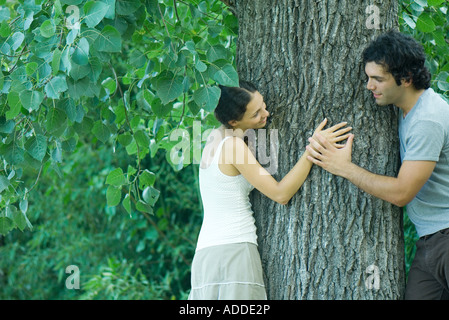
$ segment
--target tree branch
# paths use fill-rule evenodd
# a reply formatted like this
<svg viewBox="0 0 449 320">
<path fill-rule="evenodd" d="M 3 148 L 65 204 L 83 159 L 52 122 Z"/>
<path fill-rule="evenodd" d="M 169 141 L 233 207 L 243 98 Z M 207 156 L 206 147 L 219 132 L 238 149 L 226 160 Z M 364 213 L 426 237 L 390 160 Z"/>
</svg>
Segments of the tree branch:
<svg viewBox="0 0 449 320">
<path fill-rule="evenodd" d="M 237 0 L 221 0 L 224 4 L 228 6 L 231 12 L 235 15 L 236 15 L 236 4 Z"/>
</svg>

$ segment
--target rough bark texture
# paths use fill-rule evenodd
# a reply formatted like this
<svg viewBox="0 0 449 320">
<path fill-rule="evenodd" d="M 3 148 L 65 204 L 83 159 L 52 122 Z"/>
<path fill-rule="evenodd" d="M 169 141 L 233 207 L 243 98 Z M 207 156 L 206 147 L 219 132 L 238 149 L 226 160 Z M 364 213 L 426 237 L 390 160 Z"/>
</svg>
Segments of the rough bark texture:
<svg viewBox="0 0 449 320">
<path fill-rule="evenodd" d="M 315 127 L 327 116 L 330 124 L 348 120 L 356 136 L 353 149 L 353 161 L 372 172 L 393 176 L 397 174 L 399 163 L 396 111 L 394 107 L 377 107 L 367 89 L 360 55 L 364 47 L 381 32 L 397 27 L 397 0 L 374 1 L 370 0 L 357 1 L 335 0 L 315 1 L 275 0 L 237 0 L 228 2 L 236 12 L 239 22 L 237 65 L 240 76 L 257 84 L 272 115 L 268 129 L 278 129 L 280 145 L 276 178 L 281 179 L 293 166 L 302 154 Z M 405 283 L 402 214 L 400 209 L 365 193 L 347 181 L 314 167 L 304 185 L 287 206 L 279 205 L 257 192 L 253 194 L 253 207 L 257 222 L 259 247 L 263 263 L 269 299 L 398 299 L 402 297 Z M 365 11 L 370 4 L 379 7 L 380 30 L 366 28 L 366 21 L 371 15 Z M 377 275 L 380 282 L 378 289 L 368 286 Z"/>
</svg>

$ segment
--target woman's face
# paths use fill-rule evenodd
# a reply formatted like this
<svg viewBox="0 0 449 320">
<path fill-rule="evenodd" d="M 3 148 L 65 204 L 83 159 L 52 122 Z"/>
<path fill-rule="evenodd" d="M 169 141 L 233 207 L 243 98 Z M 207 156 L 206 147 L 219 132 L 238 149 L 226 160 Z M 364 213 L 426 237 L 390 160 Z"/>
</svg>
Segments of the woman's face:
<svg viewBox="0 0 449 320">
<path fill-rule="evenodd" d="M 245 114 L 241 120 L 233 120 L 229 122 L 233 129 L 240 129 L 244 131 L 248 129 L 258 129 L 263 128 L 266 124 L 269 113 L 266 109 L 266 105 L 261 94 L 257 91 L 252 94 L 252 100 L 248 103 Z"/>
</svg>

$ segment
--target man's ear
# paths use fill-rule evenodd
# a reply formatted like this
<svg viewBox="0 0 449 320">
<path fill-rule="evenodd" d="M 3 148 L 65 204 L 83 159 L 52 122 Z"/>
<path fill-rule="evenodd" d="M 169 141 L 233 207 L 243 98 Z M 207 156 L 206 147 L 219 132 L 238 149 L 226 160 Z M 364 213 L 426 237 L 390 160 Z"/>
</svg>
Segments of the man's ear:
<svg viewBox="0 0 449 320">
<path fill-rule="evenodd" d="M 403 78 L 401 81 L 401 85 L 405 85 L 403 86 L 408 87 L 412 85 L 413 85 L 413 78 L 412 73 L 409 73 L 408 78 Z"/>
</svg>

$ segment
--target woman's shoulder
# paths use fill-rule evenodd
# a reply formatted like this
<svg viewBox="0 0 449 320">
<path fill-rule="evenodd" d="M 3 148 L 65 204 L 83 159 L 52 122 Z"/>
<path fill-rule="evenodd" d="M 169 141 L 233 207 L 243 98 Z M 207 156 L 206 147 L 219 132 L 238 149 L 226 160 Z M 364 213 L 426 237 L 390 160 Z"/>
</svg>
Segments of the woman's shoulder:
<svg viewBox="0 0 449 320">
<path fill-rule="evenodd" d="M 234 149 L 239 149 L 247 147 L 246 143 L 244 141 L 241 137 L 235 136 L 227 136 L 222 139 L 226 141 L 223 142 L 223 147 L 227 149 L 231 148 Z"/>
<path fill-rule="evenodd" d="M 242 138 L 235 136 L 228 136 L 224 142 L 221 150 L 222 156 L 221 154 L 222 163 L 231 164 L 235 164 L 235 161 L 241 161 L 241 159 L 246 159 L 246 155 L 248 152 L 248 147 Z"/>
</svg>

